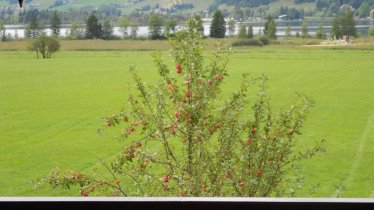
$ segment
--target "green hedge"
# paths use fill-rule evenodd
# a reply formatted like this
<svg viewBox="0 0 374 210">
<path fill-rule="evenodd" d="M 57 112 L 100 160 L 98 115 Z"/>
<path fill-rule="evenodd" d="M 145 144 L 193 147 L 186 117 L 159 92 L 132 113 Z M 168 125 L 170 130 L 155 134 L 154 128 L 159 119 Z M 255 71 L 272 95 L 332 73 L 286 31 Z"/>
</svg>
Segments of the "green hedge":
<svg viewBox="0 0 374 210">
<path fill-rule="evenodd" d="M 233 46 L 263 46 L 264 44 L 264 43 L 257 39 L 241 39 L 234 41 L 232 45 Z"/>
<path fill-rule="evenodd" d="M 265 36 L 261 36 L 253 39 L 241 39 L 235 40 L 232 44 L 232 46 L 259 46 L 268 45 L 269 43 L 269 39 Z"/>
</svg>

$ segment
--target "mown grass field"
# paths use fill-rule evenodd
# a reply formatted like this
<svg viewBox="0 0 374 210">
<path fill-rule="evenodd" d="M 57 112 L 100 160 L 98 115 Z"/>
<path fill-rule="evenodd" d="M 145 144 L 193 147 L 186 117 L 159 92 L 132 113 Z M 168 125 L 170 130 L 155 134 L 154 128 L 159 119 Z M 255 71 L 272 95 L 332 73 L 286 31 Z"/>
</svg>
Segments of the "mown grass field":
<svg viewBox="0 0 374 210">
<path fill-rule="evenodd" d="M 85 172 L 94 170 L 100 166 L 98 158 L 107 160 L 116 155 L 123 143 L 113 139 L 116 130 L 109 130 L 102 136 L 96 135 L 96 129 L 103 127 L 101 117 L 118 112 L 126 102 L 125 81 L 132 82 L 128 70 L 129 65 L 136 65 L 144 79 L 151 83 L 157 79 L 156 70 L 153 66 L 149 51 L 62 51 L 49 60 L 36 60 L 33 53 L 22 51 L 0 51 L 0 196 L 80 196 L 77 188 L 70 191 L 56 190 L 45 187 L 34 190 L 30 181 L 45 176 L 56 167 L 63 169 L 69 168 Z M 339 196 L 346 197 L 374 197 L 374 167 L 372 163 L 374 156 L 374 51 L 345 48 L 333 49 L 299 48 L 293 49 L 278 46 L 269 48 L 238 49 L 232 56 L 230 67 L 230 77 L 225 79 L 224 93 L 228 94 L 237 88 L 242 73 L 248 72 L 257 77 L 264 73 L 270 77 L 269 86 L 269 93 L 275 108 L 289 105 L 296 91 L 305 93 L 314 99 L 316 103 L 305 125 L 301 144 L 311 145 L 316 140 L 327 137 L 326 152 L 304 162 L 304 172 L 310 183 L 320 183 L 314 196 L 323 197 L 335 197 L 337 188 L 341 186 L 347 189 Z M 309 196 L 307 187 L 298 192 L 297 196 Z M 171 60 L 166 50 L 165 58 Z"/>
</svg>

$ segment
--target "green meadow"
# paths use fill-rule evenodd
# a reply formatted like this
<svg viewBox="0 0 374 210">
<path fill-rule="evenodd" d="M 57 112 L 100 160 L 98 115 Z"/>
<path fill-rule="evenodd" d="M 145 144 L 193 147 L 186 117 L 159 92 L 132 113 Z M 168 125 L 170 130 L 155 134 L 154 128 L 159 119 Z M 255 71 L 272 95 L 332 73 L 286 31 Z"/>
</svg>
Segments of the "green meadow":
<svg viewBox="0 0 374 210">
<path fill-rule="evenodd" d="M 58 190 L 45 186 L 34 189 L 31 181 L 47 175 L 54 168 L 79 170 L 85 172 L 94 172 L 102 168 L 98 159 L 109 160 L 115 156 L 125 142 L 115 140 L 116 129 L 107 130 L 100 136 L 96 130 L 104 126 L 101 118 L 117 112 L 126 105 L 127 94 L 125 84 L 132 82 L 128 69 L 130 65 L 136 66 L 144 80 L 151 83 L 157 80 L 157 74 L 149 51 L 63 51 L 56 54 L 53 59 L 39 60 L 32 53 L 23 51 L 0 51 L 0 196 L 79 196 L 79 189 Z M 296 196 L 309 197 L 310 185 L 316 186 L 313 196 L 328 197 L 374 197 L 374 50 L 341 48 L 337 49 L 301 48 L 292 49 L 280 46 L 272 48 L 237 49 L 231 56 L 229 75 L 224 81 L 223 91 L 226 96 L 238 88 L 242 73 L 249 73 L 254 77 L 265 74 L 271 79 L 268 83 L 269 91 L 275 113 L 279 108 L 290 105 L 296 92 L 304 93 L 316 101 L 303 129 L 303 135 L 298 139 L 301 147 L 312 145 L 316 141 L 326 137 L 326 153 L 322 153 L 309 160 L 303 162 L 303 172 L 309 184 L 297 192 Z M 174 70 L 171 58 L 165 50 L 164 57 Z M 343 189 L 341 194 L 337 193 L 337 189 Z"/>
</svg>

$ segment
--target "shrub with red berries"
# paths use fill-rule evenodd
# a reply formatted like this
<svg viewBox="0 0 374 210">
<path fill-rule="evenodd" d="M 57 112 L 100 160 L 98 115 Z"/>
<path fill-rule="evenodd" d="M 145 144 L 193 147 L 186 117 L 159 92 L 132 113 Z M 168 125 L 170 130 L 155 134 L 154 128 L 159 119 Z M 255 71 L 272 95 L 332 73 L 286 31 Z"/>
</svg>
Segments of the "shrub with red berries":
<svg viewBox="0 0 374 210">
<path fill-rule="evenodd" d="M 221 89 L 226 77 L 229 59 L 227 50 L 213 53 L 209 65 L 204 59 L 203 40 L 196 28 L 196 19 L 188 20 L 188 29 L 176 32 L 171 41 L 171 54 L 174 59 L 174 66 L 170 67 L 164 62 L 160 53 L 153 54 L 160 79 L 152 85 L 145 84 L 134 67 L 130 68 L 138 93 L 134 94 L 130 93 L 125 111 L 105 118 L 105 127 L 121 126 L 122 130 L 121 136 L 125 143 L 118 155 L 110 164 L 103 163 L 109 174 L 109 180 L 102 180 L 102 176 L 91 176 L 83 175 L 78 179 L 63 172 L 53 172 L 48 181 L 54 186 L 60 185 L 69 187 L 74 184 L 79 184 L 83 196 L 91 195 L 92 186 L 99 195 L 118 196 L 254 196 L 285 196 L 292 177 L 290 172 L 300 160 L 306 159 L 323 150 L 321 143 L 305 151 L 295 151 L 295 145 L 301 141 L 300 132 L 306 116 L 312 103 L 310 99 L 303 95 L 297 95 L 295 103 L 288 108 L 281 110 L 279 115 L 274 114 L 266 90 L 267 77 L 251 78 L 247 75 L 243 75 L 243 80 L 239 89 L 228 99 L 222 102 Z M 256 100 L 250 102 L 248 98 L 252 94 L 257 94 Z"/>
</svg>

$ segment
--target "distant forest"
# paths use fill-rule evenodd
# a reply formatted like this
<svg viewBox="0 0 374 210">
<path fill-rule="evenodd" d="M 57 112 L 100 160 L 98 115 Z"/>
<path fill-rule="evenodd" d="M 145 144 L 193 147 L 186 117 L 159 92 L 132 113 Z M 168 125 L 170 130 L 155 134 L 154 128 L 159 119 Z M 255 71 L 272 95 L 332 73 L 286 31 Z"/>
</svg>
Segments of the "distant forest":
<svg viewBox="0 0 374 210">
<path fill-rule="evenodd" d="M 302 19 L 306 16 L 321 16 L 330 17 L 334 16 L 340 12 L 344 8 L 352 8 L 355 12 L 357 16 L 362 17 L 367 17 L 374 14 L 369 14 L 374 8 L 374 0 L 293 0 L 293 4 L 287 5 L 283 5 L 277 10 L 271 14 L 267 11 L 263 11 L 268 9 L 260 8 L 270 4 L 270 3 L 279 1 L 281 0 L 216 0 L 209 6 L 209 13 L 210 13 L 218 9 L 222 5 L 234 6 L 236 8 L 230 14 L 228 11 L 224 11 L 225 16 L 233 15 L 235 18 L 244 19 L 247 17 L 259 15 L 262 17 L 265 15 L 271 15 L 275 16 L 282 15 L 286 15 L 285 19 Z M 296 9 L 293 5 L 302 4 L 305 3 L 315 3 L 315 8 L 307 11 L 303 9 Z"/>
<path fill-rule="evenodd" d="M 222 4 L 224 4 L 237 7 L 257 7 L 262 5 L 266 5 L 279 0 L 215 0 L 211 7 L 216 7 Z M 325 3 L 325 6 L 329 6 L 330 4 L 335 3 L 339 6 L 346 4 L 352 5 L 355 9 L 359 8 L 362 3 L 366 1 L 369 5 L 373 5 L 374 4 L 374 0 L 293 0 L 295 4 L 301 3 L 305 3 L 316 2 L 320 1 Z"/>
</svg>

